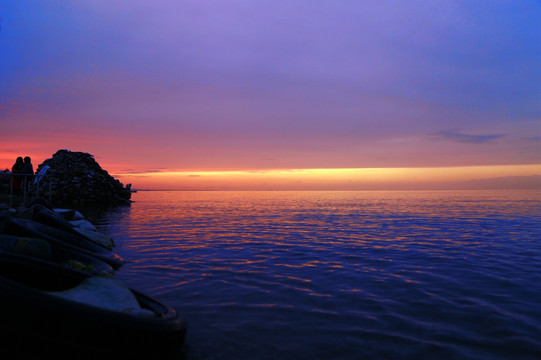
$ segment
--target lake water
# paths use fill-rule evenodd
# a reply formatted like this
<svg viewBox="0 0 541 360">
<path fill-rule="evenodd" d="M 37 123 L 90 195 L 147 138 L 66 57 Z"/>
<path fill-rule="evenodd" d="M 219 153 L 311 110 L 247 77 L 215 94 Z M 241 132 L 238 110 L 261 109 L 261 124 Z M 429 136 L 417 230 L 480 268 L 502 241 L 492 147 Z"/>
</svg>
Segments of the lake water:
<svg viewBox="0 0 541 360">
<path fill-rule="evenodd" d="M 116 274 L 128 285 L 174 306 L 188 321 L 188 359 L 541 359 L 541 191 L 275 192 L 139 192 L 134 194 L 132 206 L 113 210 L 92 218 L 101 231 L 115 238 L 117 253 L 129 261 Z"/>
</svg>

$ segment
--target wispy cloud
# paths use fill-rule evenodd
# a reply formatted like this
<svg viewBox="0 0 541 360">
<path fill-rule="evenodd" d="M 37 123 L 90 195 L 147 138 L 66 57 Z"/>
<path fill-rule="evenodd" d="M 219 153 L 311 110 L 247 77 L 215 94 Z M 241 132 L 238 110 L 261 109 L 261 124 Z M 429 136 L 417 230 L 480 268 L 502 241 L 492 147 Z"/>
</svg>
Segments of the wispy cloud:
<svg viewBox="0 0 541 360">
<path fill-rule="evenodd" d="M 93 153 L 102 165 L 118 174 L 163 174 L 176 171 L 272 169 L 461 166 L 485 164 L 527 164 L 538 161 L 539 144 L 522 138 L 538 135 L 541 38 L 538 31 L 541 6 L 533 1 L 355 1 L 320 1 L 304 0 L 276 1 L 166 0 L 151 2 L 144 0 L 99 0 L 72 2 L 0 1 L 0 49 L 0 168 L 12 165 L 16 154 L 28 154 L 34 159 L 44 159 L 61 147 Z M 491 147 L 485 151 L 469 151 L 469 144 Z"/>
<path fill-rule="evenodd" d="M 524 137 L 523 139 L 524 141 L 533 142 L 541 142 L 541 136 L 531 136 L 529 137 Z"/>
<path fill-rule="evenodd" d="M 468 134 L 455 131 L 443 131 L 435 134 L 441 138 L 453 141 L 460 143 L 466 143 L 479 144 L 489 142 L 497 139 L 506 136 L 505 134 Z"/>
<path fill-rule="evenodd" d="M 120 174 L 127 174 L 125 175 L 134 174 L 143 174 L 156 173 L 165 172 L 168 170 L 164 167 L 157 168 L 149 167 L 139 169 L 135 168 L 126 168 L 115 171 L 115 173 Z"/>
</svg>

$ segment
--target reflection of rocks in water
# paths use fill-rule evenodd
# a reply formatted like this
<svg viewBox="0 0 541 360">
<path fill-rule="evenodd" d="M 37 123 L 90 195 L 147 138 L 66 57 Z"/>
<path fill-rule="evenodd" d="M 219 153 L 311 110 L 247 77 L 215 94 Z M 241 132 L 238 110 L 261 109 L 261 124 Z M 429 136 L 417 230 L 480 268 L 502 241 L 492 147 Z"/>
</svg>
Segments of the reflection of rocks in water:
<svg viewBox="0 0 541 360">
<path fill-rule="evenodd" d="M 46 160 L 38 166 L 36 174 L 41 172 L 44 167 L 49 166 L 45 173 L 45 177 L 40 180 L 41 188 L 48 189 L 51 182 L 51 199 L 53 204 L 58 205 L 82 206 L 87 205 L 122 205 L 129 204 L 131 195 L 130 190 L 124 187 L 122 183 L 118 180 L 109 175 L 107 171 L 103 170 L 93 157 L 93 155 L 82 152 L 73 152 L 66 150 L 59 150 L 54 154 L 52 158 Z"/>
</svg>

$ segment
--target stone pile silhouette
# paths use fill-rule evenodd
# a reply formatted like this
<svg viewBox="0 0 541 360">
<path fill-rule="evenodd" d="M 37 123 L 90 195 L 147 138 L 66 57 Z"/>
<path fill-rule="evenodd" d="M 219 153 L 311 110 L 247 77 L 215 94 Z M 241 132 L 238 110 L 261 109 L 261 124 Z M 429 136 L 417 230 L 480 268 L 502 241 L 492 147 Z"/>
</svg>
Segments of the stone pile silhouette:
<svg viewBox="0 0 541 360">
<path fill-rule="evenodd" d="M 51 202 L 56 205 L 83 206 L 90 205 L 109 206 L 126 205 L 130 203 L 131 193 L 130 189 L 125 187 L 118 179 L 114 179 L 108 172 L 102 169 L 91 154 L 80 152 L 74 152 L 62 149 L 56 152 L 51 158 L 46 160 L 38 166 L 36 174 L 39 174 L 47 165 L 49 168 L 45 172 L 46 177 L 40 178 L 40 188 L 49 189 L 49 182 L 51 185 Z"/>
</svg>

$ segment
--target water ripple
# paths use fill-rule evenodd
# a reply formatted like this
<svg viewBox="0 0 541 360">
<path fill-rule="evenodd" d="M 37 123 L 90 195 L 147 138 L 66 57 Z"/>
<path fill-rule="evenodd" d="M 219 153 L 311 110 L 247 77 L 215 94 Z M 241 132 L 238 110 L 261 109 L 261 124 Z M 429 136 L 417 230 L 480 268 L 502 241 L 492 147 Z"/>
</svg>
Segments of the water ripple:
<svg viewBox="0 0 541 360">
<path fill-rule="evenodd" d="M 541 359 L 541 221 L 541 194 L 537 192 L 434 192 L 138 192 L 133 206 L 97 215 L 92 219 L 102 231 L 114 237 L 119 254 L 130 261 L 116 274 L 130 285 L 170 303 L 186 315 L 190 326 L 188 341 L 193 359 L 382 359 L 484 359 Z"/>
</svg>

